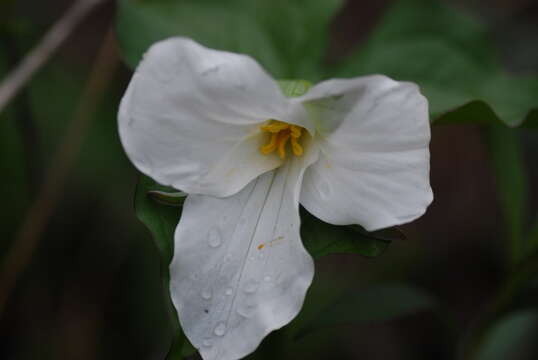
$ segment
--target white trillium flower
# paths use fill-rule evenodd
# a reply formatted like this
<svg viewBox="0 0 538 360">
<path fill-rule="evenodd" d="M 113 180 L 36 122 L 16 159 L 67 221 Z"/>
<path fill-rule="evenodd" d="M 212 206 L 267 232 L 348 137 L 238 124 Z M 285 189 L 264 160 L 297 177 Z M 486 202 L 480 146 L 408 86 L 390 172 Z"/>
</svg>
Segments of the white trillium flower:
<svg viewBox="0 0 538 360">
<path fill-rule="evenodd" d="M 381 75 L 323 81 L 300 97 L 286 98 L 276 82 L 249 56 L 206 48 L 188 38 L 172 38 L 152 45 L 133 77 L 120 106 L 119 129 L 122 143 L 130 159 L 138 169 L 158 182 L 189 193 L 175 235 L 175 250 L 171 268 L 171 296 L 186 336 L 206 360 L 234 360 L 253 352 L 268 333 L 287 324 L 298 314 L 313 278 L 314 264 L 300 238 L 299 203 L 321 220 L 336 225 L 359 224 L 370 231 L 412 221 L 424 213 L 433 198 L 429 182 L 429 150 L 430 132 L 427 102 L 415 84 L 396 81 Z"/>
</svg>

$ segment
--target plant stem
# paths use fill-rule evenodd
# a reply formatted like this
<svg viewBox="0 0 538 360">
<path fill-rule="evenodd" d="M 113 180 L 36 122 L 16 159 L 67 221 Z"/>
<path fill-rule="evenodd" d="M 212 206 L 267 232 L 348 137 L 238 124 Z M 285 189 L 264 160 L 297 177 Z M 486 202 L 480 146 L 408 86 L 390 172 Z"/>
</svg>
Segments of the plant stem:
<svg viewBox="0 0 538 360">
<path fill-rule="evenodd" d="M 9 74 L 0 85 L 0 113 L 11 100 L 30 79 L 39 68 L 44 65 L 55 51 L 66 39 L 71 34 L 74 29 L 96 5 L 106 0 L 78 0 L 64 15 L 45 35 L 40 42 L 23 60 L 16 69 Z"/>
</svg>

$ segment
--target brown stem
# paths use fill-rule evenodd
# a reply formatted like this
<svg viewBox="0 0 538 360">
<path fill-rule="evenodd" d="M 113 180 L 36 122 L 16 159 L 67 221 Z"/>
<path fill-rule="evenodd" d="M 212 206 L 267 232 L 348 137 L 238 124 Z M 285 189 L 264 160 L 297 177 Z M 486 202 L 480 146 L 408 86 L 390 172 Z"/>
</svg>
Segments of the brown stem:
<svg viewBox="0 0 538 360">
<path fill-rule="evenodd" d="M 0 85 L 0 113 L 5 107 L 11 100 L 30 79 L 37 70 L 46 63 L 51 56 L 72 32 L 77 25 L 86 17 L 94 7 L 105 0 L 78 0 L 67 11 L 61 19 L 57 21 L 45 35 L 37 46 L 29 52 L 17 68 L 12 71 L 4 80 Z"/>
</svg>

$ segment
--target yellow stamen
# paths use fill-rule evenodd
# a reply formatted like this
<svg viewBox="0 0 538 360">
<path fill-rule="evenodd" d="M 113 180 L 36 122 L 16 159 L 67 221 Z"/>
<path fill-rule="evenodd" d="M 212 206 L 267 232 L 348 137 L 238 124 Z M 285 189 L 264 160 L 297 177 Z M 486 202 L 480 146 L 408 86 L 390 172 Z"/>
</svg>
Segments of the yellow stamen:
<svg viewBox="0 0 538 360">
<path fill-rule="evenodd" d="M 281 159 L 285 159 L 286 155 L 286 152 L 285 147 L 290 137 L 290 134 L 285 132 L 280 132 L 278 138 L 278 154 Z"/>
<path fill-rule="evenodd" d="M 291 141 L 292 151 L 296 156 L 301 156 L 303 153 L 303 147 L 298 143 L 297 138 L 292 135 Z"/>
<path fill-rule="evenodd" d="M 301 128 L 295 125 L 291 125 L 290 127 L 291 135 L 293 138 L 298 138 L 300 137 L 302 132 Z"/>
<path fill-rule="evenodd" d="M 265 125 L 264 124 L 261 128 L 262 130 L 267 131 L 273 133 L 277 133 L 288 128 L 290 126 L 286 123 L 282 122 L 275 122 Z"/>
<path fill-rule="evenodd" d="M 265 155 L 269 154 L 276 150 L 277 146 L 277 141 L 278 135 L 277 133 L 273 133 L 271 136 L 270 142 L 264 146 L 261 147 L 260 151 Z"/>
<path fill-rule="evenodd" d="M 290 141 L 292 153 L 296 156 L 301 156 L 304 151 L 299 142 L 304 130 L 302 127 L 275 120 L 270 120 L 269 122 L 261 126 L 261 131 L 271 134 L 269 142 L 260 148 L 260 152 L 265 155 L 271 154 L 276 151 L 281 160 L 286 158 L 286 149 L 288 141 Z"/>
</svg>

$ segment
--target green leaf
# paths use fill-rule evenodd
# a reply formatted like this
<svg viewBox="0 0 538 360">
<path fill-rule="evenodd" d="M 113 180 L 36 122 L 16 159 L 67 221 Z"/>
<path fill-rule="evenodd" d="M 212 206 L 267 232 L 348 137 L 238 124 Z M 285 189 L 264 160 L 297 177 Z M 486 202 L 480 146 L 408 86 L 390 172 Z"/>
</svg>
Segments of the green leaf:
<svg viewBox="0 0 538 360">
<path fill-rule="evenodd" d="M 278 83 L 279 86 L 284 95 L 288 97 L 296 97 L 301 96 L 309 90 L 312 85 L 309 81 L 301 80 L 279 80 Z"/>
<path fill-rule="evenodd" d="M 173 253 L 173 242 L 174 232 L 181 214 L 181 208 L 168 206 L 161 204 L 153 199 L 150 193 L 157 191 L 161 192 L 161 194 L 165 194 L 163 186 L 158 184 L 150 178 L 142 175 L 136 188 L 135 203 L 135 212 L 140 221 L 148 228 L 152 235 L 163 261 L 163 265 L 168 267 L 172 259 Z M 169 193 L 175 194 L 178 190 L 169 189 Z"/>
<path fill-rule="evenodd" d="M 421 0 L 400 0 L 387 12 L 367 43 L 355 52 L 335 70 L 336 75 L 347 77 L 377 73 L 385 74 L 398 80 L 404 80 L 418 83 L 429 101 L 431 113 L 437 122 L 464 122 L 497 123 L 501 120 L 505 125 L 516 126 L 530 121 L 535 128 L 538 123 L 538 99 L 535 95 L 538 91 L 538 76 L 512 76 L 503 72 L 489 41 L 485 28 L 468 16 L 439 1 Z"/>
<path fill-rule="evenodd" d="M 153 200 L 164 205 L 179 207 L 182 207 L 184 201 L 187 194 L 183 192 L 170 192 L 155 190 L 151 190 L 146 193 Z"/>
<path fill-rule="evenodd" d="M 527 211 L 528 187 L 527 180 L 520 142 L 517 133 L 517 129 L 510 129 L 499 126 L 490 126 L 486 132 L 486 137 L 491 163 L 494 171 L 499 199 L 508 230 L 508 237 L 510 241 L 512 258 L 513 263 L 517 263 L 523 256 L 528 247 L 524 242 L 524 226 L 526 222 Z"/>
<path fill-rule="evenodd" d="M 500 124 L 505 125 L 501 119 L 497 115 L 488 104 L 483 101 L 476 100 L 465 104 L 452 110 L 447 111 L 434 120 L 435 125 L 452 124 L 471 124 L 487 126 Z M 527 128 L 534 129 L 538 128 L 538 110 L 532 110 L 527 116 L 523 122 L 518 126 L 521 128 Z"/>
<path fill-rule="evenodd" d="M 432 310 L 435 306 L 435 302 L 433 298 L 421 290 L 406 285 L 394 284 L 388 284 L 384 285 L 379 285 L 346 294 L 318 314 L 308 322 L 295 335 L 295 339 L 299 339 L 319 329 L 323 329 L 328 327 L 346 324 L 359 324 L 388 321 L 397 318 L 417 313 L 423 311 Z"/>
<path fill-rule="evenodd" d="M 148 177 L 141 175 L 136 189 L 135 200 L 135 212 L 138 218 L 150 231 L 161 258 L 161 272 L 162 288 L 167 304 L 167 310 L 175 332 L 169 353 L 166 360 L 178 360 L 182 359 L 181 351 L 186 340 L 180 328 L 178 319 L 169 294 L 169 265 L 173 257 L 174 243 L 174 232 L 181 215 L 182 201 L 185 198 L 179 196 L 177 190 L 165 187 L 157 183 Z M 159 194 L 159 201 L 155 201 L 155 194 Z"/>
<path fill-rule="evenodd" d="M 185 342 L 183 346 L 182 352 L 182 356 L 185 358 L 192 356 L 196 353 L 197 353 L 197 349 L 187 340 L 189 339 L 185 339 Z"/>
<path fill-rule="evenodd" d="M 243 0 L 250 7 L 249 14 L 255 17 L 268 34 L 278 54 L 286 68 L 286 73 L 278 77 L 309 79 L 309 81 L 316 82 L 322 78 L 322 66 L 329 37 L 329 25 L 335 13 L 342 6 L 343 0 Z"/>
<path fill-rule="evenodd" d="M 536 332 L 538 331 L 538 311 L 534 310 L 523 310 L 506 316 L 498 321 L 490 330 L 486 335 L 484 341 L 475 358 L 477 360 L 483 360 L 526 359 L 530 360 L 528 353 L 532 348 L 535 343 Z"/>
<path fill-rule="evenodd" d="M 146 1 L 120 0 L 119 4 L 117 29 L 121 50 L 126 61 L 131 67 L 135 67 L 144 52 L 155 42 L 173 36 L 183 36 L 190 37 L 207 46 L 212 48 L 250 54 L 271 71 L 277 74 L 282 73 L 282 65 L 267 34 L 253 18 L 247 14 L 243 8 L 238 6 L 239 2 L 235 1 L 221 3 L 208 1 Z"/>
<path fill-rule="evenodd" d="M 316 218 L 301 207 L 301 237 L 306 248 L 314 258 L 319 258 L 326 255 L 334 253 L 353 253 L 368 257 L 375 257 L 381 255 L 387 248 L 391 241 L 404 238 L 403 234 L 394 228 L 388 229 L 382 231 L 369 233 L 357 225 L 343 226 L 338 226 L 326 223 Z"/>
<path fill-rule="evenodd" d="M 274 76 L 280 78 L 306 78 L 316 81 L 320 76 L 320 68 L 328 35 L 328 24 L 334 13 L 341 4 L 341 0 L 262 0 L 258 1 L 240 0 L 219 1 L 209 0 L 163 0 L 153 1 L 131 0 L 119 0 L 117 29 L 120 45 L 124 59 L 132 67 L 136 66 L 142 55 L 152 43 L 173 36 L 184 36 L 192 38 L 208 47 L 251 55 L 258 61 Z"/>
</svg>

